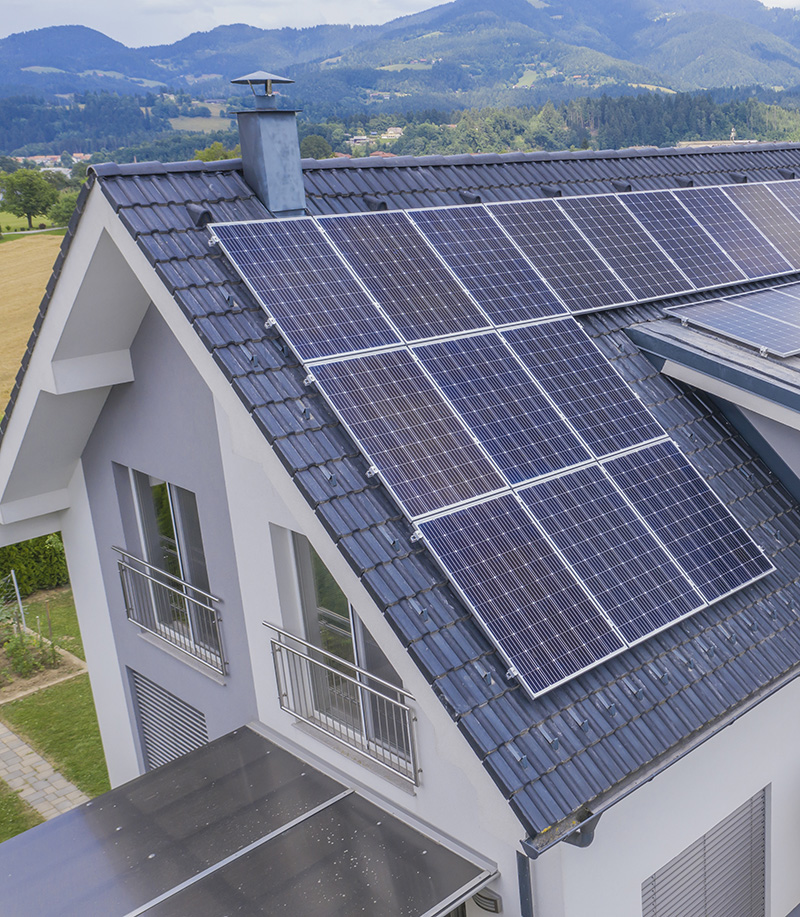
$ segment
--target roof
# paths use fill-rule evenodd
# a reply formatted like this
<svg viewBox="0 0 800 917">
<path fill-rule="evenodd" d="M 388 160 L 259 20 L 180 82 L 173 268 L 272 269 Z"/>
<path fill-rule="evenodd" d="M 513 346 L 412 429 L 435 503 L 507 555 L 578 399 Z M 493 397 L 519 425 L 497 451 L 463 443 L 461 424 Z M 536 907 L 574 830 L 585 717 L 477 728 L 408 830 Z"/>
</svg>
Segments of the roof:
<svg viewBox="0 0 800 917">
<path fill-rule="evenodd" d="M 273 330 L 265 331 L 263 313 L 221 253 L 207 244 L 206 222 L 267 218 L 268 213 L 244 183 L 236 161 L 224 163 L 145 164 L 95 167 L 92 177 L 153 266 L 299 488 L 373 597 L 533 840 L 532 850 L 542 849 L 701 742 L 800 671 L 800 542 L 800 515 L 793 499 L 709 400 L 660 375 L 627 336 L 630 326 L 662 318 L 660 306 L 624 308 L 581 318 L 591 335 L 774 564 L 776 572 L 533 701 L 516 682 L 506 681 L 504 664 L 421 542 L 412 541 L 412 529 L 385 488 L 367 474 L 369 466 L 321 396 L 302 384 L 306 374 Z M 780 178 L 779 169 L 800 170 L 800 145 L 764 145 L 753 149 L 435 158 L 303 163 L 311 212 L 364 211 L 366 196 L 382 196 L 403 207 L 455 202 L 459 180 L 487 200 L 529 196 L 544 176 L 570 176 L 570 190 L 601 191 L 609 181 L 675 183 L 677 174 L 717 184 L 733 169 L 762 178 Z"/>
<path fill-rule="evenodd" d="M 428 914 L 452 907 L 474 894 L 493 876 L 485 865 L 474 863 L 406 824 L 341 783 L 246 727 L 232 732 L 11 840 L 0 847 L 0 874 L 3 880 L 3 914 L 7 917 L 44 913 L 51 917 L 71 917 L 76 914 L 135 914 L 216 917 L 221 914 L 312 913 L 322 917 L 353 913 L 368 905 L 372 913 Z M 41 882 L 40 863 L 48 862 L 48 882 Z M 388 872 L 398 881 L 381 881 Z"/>
</svg>

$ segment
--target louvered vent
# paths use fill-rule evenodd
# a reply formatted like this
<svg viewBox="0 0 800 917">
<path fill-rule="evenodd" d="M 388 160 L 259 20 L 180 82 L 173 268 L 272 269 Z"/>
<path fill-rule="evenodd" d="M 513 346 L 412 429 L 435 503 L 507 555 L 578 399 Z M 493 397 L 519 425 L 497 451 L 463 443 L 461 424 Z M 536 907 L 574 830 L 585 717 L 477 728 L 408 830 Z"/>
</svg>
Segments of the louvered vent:
<svg viewBox="0 0 800 917">
<path fill-rule="evenodd" d="M 209 741 L 205 718 L 202 713 L 152 681 L 136 672 L 131 672 L 131 676 L 142 738 L 144 759 L 147 770 L 160 766 L 200 747 Z"/>
<path fill-rule="evenodd" d="M 643 917 L 765 917 L 765 836 L 766 790 L 762 790 L 642 884 Z"/>
</svg>

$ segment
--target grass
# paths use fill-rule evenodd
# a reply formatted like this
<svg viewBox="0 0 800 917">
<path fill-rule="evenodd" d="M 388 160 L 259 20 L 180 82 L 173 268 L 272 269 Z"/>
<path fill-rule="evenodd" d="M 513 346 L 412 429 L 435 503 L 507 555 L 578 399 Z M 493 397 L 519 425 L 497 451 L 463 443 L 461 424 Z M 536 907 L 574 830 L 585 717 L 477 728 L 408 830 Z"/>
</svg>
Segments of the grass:
<svg viewBox="0 0 800 917">
<path fill-rule="evenodd" d="M 37 615 L 42 635 L 48 639 L 47 612 L 49 606 L 53 638 L 56 644 L 76 656 L 85 661 L 85 654 L 74 606 L 72 591 L 69 586 L 56 589 L 38 592 L 24 601 L 26 622 L 29 628 L 37 630 Z"/>
<path fill-rule="evenodd" d="M 32 807 L 21 799 L 6 783 L 0 780 L 0 843 L 13 837 L 43 822 L 44 818 Z"/>
<path fill-rule="evenodd" d="M 43 293 L 59 250 L 61 239 L 49 234 L 25 235 L 0 246 L 0 273 L 3 294 L 0 300 L 0 387 L 0 406 L 6 403 L 28 341 Z"/>
<path fill-rule="evenodd" d="M 4 705 L 0 709 L 0 719 L 82 791 L 92 797 L 108 791 L 110 787 L 88 675 L 84 674 Z"/>
</svg>

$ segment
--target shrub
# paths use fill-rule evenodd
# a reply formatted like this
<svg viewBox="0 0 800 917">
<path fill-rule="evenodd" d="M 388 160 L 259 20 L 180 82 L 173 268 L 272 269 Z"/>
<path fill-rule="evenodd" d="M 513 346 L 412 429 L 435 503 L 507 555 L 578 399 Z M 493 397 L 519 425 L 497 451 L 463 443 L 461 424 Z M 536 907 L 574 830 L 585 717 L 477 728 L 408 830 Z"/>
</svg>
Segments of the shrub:
<svg viewBox="0 0 800 917">
<path fill-rule="evenodd" d="M 68 583 L 69 579 L 63 545 L 60 534 L 55 534 L 0 548 L 0 577 L 7 576 L 14 568 L 21 595 L 26 596 L 39 589 L 51 589 Z"/>
<path fill-rule="evenodd" d="M 42 668 L 43 662 L 41 658 L 41 652 L 36 650 L 32 643 L 32 640 L 23 633 L 14 635 L 3 645 L 10 665 L 13 672 L 26 679 Z"/>
</svg>

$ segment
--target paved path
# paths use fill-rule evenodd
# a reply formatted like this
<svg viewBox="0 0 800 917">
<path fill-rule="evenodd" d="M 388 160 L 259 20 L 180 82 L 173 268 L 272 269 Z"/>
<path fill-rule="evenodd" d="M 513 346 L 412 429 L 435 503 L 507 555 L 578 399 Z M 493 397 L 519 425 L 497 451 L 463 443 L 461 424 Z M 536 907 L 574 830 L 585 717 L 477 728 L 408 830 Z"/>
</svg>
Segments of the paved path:
<svg viewBox="0 0 800 917">
<path fill-rule="evenodd" d="M 46 819 L 50 819 L 88 801 L 88 797 L 52 768 L 53 767 L 4 725 L 0 722 L 0 777 L 26 801 Z"/>
</svg>

